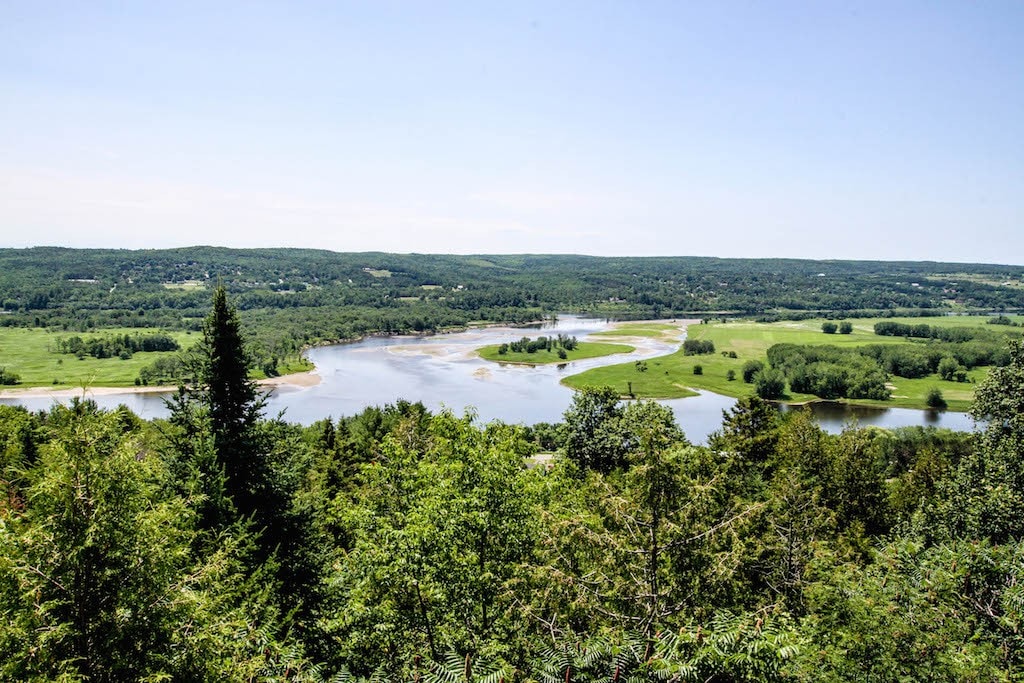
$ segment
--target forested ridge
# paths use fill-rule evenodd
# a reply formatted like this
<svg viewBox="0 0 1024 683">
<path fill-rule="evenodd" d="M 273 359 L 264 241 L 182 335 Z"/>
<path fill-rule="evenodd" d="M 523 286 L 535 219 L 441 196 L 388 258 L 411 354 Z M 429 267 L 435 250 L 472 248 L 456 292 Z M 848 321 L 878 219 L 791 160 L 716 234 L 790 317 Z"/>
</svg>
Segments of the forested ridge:
<svg viewBox="0 0 1024 683">
<path fill-rule="evenodd" d="M 611 389 L 579 391 L 561 423 L 525 426 L 488 423 L 402 401 L 304 427 L 267 416 L 253 380 L 242 320 L 221 287 L 200 324 L 203 339 L 190 357 L 192 382 L 176 394 L 168 420 L 143 421 L 125 409 L 104 412 L 86 400 L 38 413 L 0 405 L 0 679 L 86 681 L 360 680 L 403 681 L 797 681 L 1020 680 L 1024 656 L 1021 631 L 1024 602 L 1024 343 L 1008 340 L 1009 359 L 978 387 L 974 413 L 985 425 L 976 435 L 920 428 L 823 433 L 805 411 L 781 413 L 755 397 L 740 400 L 706 447 L 690 444 L 665 407 L 651 402 L 622 403 Z"/>
<path fill-rule="evenodd" d="M 1024 308 L 1024 267 L 974 264 L 683 257 L 610 258 L 564 255 L 494 255 L 472 256 L 334 252 L 304 249 L 237 249 L 198 247 L 158 250 L 116 250 L 40 247 L 28 249 L 0 249 L 0 324 L 80 332 L 107 327 L 149 327 L 199 330 L 212 287 L 223 284 L 246 315 L 242 324 L 263 359 L 292 355 L 305 346 L 327 340 L 352 339 L 368 333 L 420 332 L 464 325 L 473 321 L 525 322 L 558 312 L 583 312 L 623 318 L 653 318 L 726 312 L 772 318 L 835 312 L 843 316 L 1015 310 Z"/>
</svg>

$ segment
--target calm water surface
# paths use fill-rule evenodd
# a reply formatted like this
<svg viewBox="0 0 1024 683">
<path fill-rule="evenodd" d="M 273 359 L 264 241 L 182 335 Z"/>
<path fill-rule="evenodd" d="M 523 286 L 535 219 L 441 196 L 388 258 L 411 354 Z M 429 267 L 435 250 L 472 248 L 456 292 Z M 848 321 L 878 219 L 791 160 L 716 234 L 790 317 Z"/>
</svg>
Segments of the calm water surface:
<svg viewBox="0 0 1024 683">
<path fill-rule="evenodd" d="M 447 408 L 459 413 L 472 408 L 483 422 L 495 419 L 528 424 L 559 421 L 571 401 L 572 391 L 558 384 L 561 378 L 592 367 L 659 356 L 677 349 L 682 340 L 670 343 L 648 340 L 635 353 L 578 361 L 569 364 L 534 367 L 496 364 L 476 357 L 474 352 L 479 346 L 510 341 L 525 335 L 563 333 L 580 337 L 612 326 L 605 320 L 563 316 L 556 322 L 531 329 L 499 327 L 425 337 L 371 338 L 360 342 L 312 349 L 308 354 L 322 380 L 320 384 L 309 388 L 280 387 L 269 398 L 267 414 L 273 416 L 283 411 L 285 421 L 309 424 L 321 418 L 355 414 L 372 405 L 383 405 L 401 399 L 423 402 L 431 410 Z M 903 409 L 877 409 L 821 403 L 811 406 L 820 425 L 828 431 L 838 432 L 853 419 L 861 426 L 874 425 L 885 427 L 931 425 L 959 430 L 972 430 L 973 423 L 967 414 Z M 690 440 L 699 443 L 721 426 L 722 412 L 734 406 L 735 399 L 701 391 L 701 396 L 667 401 Z M 128 393 L 94 397 L 99 405 L 110 408 L 124 404 L 145 419 L 167 415 L 162 395 Z M 4 399 L 0 402 L 21 405 L 33 410 L 47 409 L 54 400 L 50 398 Z"/>
</svg>

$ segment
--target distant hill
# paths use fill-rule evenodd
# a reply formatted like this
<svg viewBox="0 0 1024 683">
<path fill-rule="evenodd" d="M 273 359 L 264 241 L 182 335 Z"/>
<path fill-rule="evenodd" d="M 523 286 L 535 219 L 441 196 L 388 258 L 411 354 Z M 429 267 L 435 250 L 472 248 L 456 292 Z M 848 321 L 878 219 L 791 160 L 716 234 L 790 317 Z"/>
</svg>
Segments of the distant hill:
<svg viewBox="0 0 1024 683">
<path fill-rule="evenodd" d="M 572 255 L 457 255 L 330 252 L 311 249 L 237 249 L 197 246 L 162 250 L 73 249 L 53 247 L 0 250 L 0 324 L 78 330 L 120 326 L 197 329 L 209 305 L 211 285 L 224 283 L 263 353 L 286 352 L 317 341 L 349 338 L 372 332 L 414 332 L 463 325 L 473 321 L 523 322 L 562 311 L 628 318 L 737 314 L 770 319 L 834 312 L 843 316 L 1008 311 L 1024 309 L 1024 266 L 957 263 L 683 257 L 596 257 Z"/>
</svg>

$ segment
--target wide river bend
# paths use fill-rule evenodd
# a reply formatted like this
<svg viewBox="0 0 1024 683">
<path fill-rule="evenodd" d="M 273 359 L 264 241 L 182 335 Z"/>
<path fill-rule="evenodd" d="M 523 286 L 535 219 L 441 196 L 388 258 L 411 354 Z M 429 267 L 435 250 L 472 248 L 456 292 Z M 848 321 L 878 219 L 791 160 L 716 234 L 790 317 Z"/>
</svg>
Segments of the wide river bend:
<svg viewBox="0 0 1024 683">
<path fill-rule="evenodd" d="M 368 406 L 392 403 L 399 399 L 422 402 L 432 410 L 447 408 L 459 413 L 472 408 L 483 422 L 497 419 L 513 423 L 558 422 L 571 401 L 572 391 L 558 383 L 562 377 L 598 366 L 665 355 L 677 349 L 682 340 L 671 342 L 638 338 L 636 352 L 578 361 L 566 365 L 526 366 L 498 364 L 477 357 L 474 350 L 481 346 L 509 341 L 527 335 L 564 333 L 582 338 L 590 333 L 613 328 L 614 322 L 564 315 L 555 322 L 531 328 L 492 327 L 421 337 L 373 337 L 358 342 L 315 348 L 307 353 L 321 381 L 310 387 L 283 385 L 274 389 L 268 400 L 267 415 L 282 413 L 287 421 L 309 424 L 321 418 L 355 414 Z M 838 432 L 854 418 L 860 426 L 897 427 L 915 425 L 931 425 L 964 431 L 973 429 L 972 419 L 964 413 L 854 407 L 829 403 L 816 403 L 811 406 L 817 420 L 826 431 Z M 722 412 L 735 404 L 735 399 L 703 391 L 698 397 L 662 401 L 673 410 L 681 427 L 692 442 L 701 443 L 722 424 Z M 163 395 L 150 393 L 98 393 L 91 397 L 103 408 L 124 404 L 145 419 L 167 415 Z M 28 395 L 21 397 L 0 399 L 0 403 L 22 405 L 32 410 L 48 409 L 55 398 Z"/>
</svg>

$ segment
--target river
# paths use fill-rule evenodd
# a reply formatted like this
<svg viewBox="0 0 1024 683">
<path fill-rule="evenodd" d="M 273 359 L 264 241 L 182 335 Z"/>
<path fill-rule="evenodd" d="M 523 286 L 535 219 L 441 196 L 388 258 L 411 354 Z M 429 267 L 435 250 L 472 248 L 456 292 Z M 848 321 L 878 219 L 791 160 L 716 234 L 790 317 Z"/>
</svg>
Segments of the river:
<svg viewBox="0 0 1024 683">
<path fill-rule="evenodd" d="M 400 400 L 421 401 L 432 410 L 447 408 L 459 413 L 472 408 L 483 422 L 497 419 L 516 423 L 557 422 L 571 402 L 572 391 L 559 384 L 560 378 L 592 367 L 665 355 L 680 344 L 645 339 L 636 352 L 579 361 L 565 365 L 523 366 L 498 364 L 480 359 L 473 351 L 480 346 L 514 340 L 524 335 L 562 333 L 581 337 L 613 326 L 605 320 L 565 316 L 534 329 L 493 327 L 422 337 L 369 338 L 359 342 L 315 348 L 307 353 L 322 381 L 311 387 L 282 386 L 273 390 L 268 400 L 267 415 L 274 416 L 282 412 L 285 420 L 307 425 L 321 418 L 355 414 L 372 405 L 382 405 Z M 962 431 L 974 428 L 971 418 L 964 413 L 856 407 L 830 403 L 815 403 L 811 407 L 819 424 L 828 432 L 838 432 L 853 419 L 861 426 L 895 427 L 928 424 Z M 736 400 L 706 391 L 695 397 L 663 401 L 673 410 L 688 439 L 700 444 L 721 425 L 722 411 L 731 408 Z M 145 419 L 167 415 L 162 394 L 125 393 L 89 396 L 104 408 L 124 404 Z M 32 410 L 48 409 L 54 398 L 30 396 L 0 399 L 2 403 L 23 405 Z"/>
</svg>

